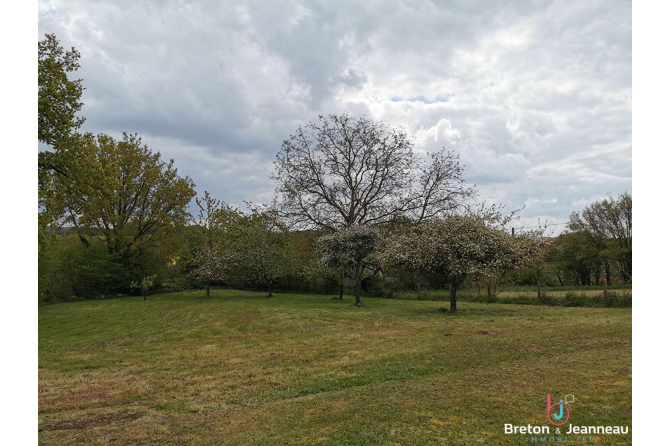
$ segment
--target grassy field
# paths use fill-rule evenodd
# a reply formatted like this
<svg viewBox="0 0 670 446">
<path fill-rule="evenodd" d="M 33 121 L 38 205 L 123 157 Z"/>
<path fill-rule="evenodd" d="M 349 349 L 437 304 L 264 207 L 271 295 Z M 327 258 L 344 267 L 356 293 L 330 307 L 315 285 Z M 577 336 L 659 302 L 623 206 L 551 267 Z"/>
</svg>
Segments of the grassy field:
<svg viewBox="0 0 670 446">
<path fill-rule="evenodd" d="M 526 435 L 504 435 L 503 424 L 546 426 L 546 398 L 573 394 L 570 423 L 581 425 L 631 425 L 631 310 L 614 308 L 573 308 L 472 303 L 462 302 L 458 314 L 444 313 L 445 302 L 364 299 L 364 308 L 352 307 L 353 299 L 336 300 L 328 296 L 280 294 L 269 300 L 261 293 L 214 289 L 211 300 L 203 301 L 203 291 L 150 296 L 147 302 L 137 297 L 43 305 L 39 309 L 39 432 L 40 444 L 254 444 L 263 445 L 302 444 L 347 445 L 526 444 Z M 630 436 L 595 435 L 596 444 L 632 444 Z"/>
<path fill-rule="evenodd" d="M 537 290 L 530 287 L 513 287 L 502 289 L 494 296 L 488 297 L 486 290 L 466 289 L 459 290 L 458 295 L 460 300 L 475 302 L 490 303 L 578 307 L 609 307 L 632 308 L 632 290 L 631 285 L 614 287 L 608 291 L 608 299 L 604 298 L 602 287 L 542 287 L 541 292 L 541 298 L 538 299 Z M 402 291 L 394 293 L 393 298 L 407 300 L 429 300 L 442 301 L 448 299 L 448 290 L 422 291 L 420 295 L 415 291 Z"/>
</svg>

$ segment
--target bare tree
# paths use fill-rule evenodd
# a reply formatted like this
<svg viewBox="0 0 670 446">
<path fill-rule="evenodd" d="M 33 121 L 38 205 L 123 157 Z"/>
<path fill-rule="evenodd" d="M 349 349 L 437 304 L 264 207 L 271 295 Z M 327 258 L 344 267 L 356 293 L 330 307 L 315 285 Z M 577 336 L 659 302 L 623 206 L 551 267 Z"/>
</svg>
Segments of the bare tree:
<svg viewBox="0 0 670 446">
<path fill-rule="evenodd" d="M 412 151 L 412 144 L 406 132 L 400 128 L 391 129 L 381 123 L 362 118 L 355 118 L 345 113 L 341 115 L 320 116 L 319 121 L 300 128 L 284 142 L 276 158 L 273 179 L 277 181 L 277 207 L 295 226 L 303 228 L 318 228 L 331 231 L 355 225 L 370 225 L 406 219 L 419 222 L 450 214 L 462 207 L 465 202 L 475 194 L 475 189 L 465 183 L 463 167 L 453 152 L 440 151 L 432 154 L 430 163 L 424 162 Z"/>
</svg>

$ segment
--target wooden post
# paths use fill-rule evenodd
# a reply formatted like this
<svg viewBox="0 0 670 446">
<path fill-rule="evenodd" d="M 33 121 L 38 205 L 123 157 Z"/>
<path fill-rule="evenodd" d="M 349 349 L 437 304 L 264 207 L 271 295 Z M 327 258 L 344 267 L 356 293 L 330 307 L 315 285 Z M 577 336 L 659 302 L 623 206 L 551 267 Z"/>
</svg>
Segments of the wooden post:
<svg viewBox="0 0 670 446">
<path fill-rule="evenodd" d="M 537 282 L 537 293 L 538 301 L 541 297 L 541 285 L 539 279 Z"/>
<path fill-rule="evenodd" d="M 604 298 L 607 299 L 608 289 L 607 279 L 604 280 L 604 285 L 603 290 Z"/>
</svg>

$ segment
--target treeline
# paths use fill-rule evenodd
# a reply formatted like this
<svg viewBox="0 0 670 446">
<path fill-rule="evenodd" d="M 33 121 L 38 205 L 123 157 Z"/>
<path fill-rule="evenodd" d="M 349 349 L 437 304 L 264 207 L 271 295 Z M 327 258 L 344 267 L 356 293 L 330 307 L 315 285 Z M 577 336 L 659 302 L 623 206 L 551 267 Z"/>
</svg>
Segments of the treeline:
<svg viewBox="0 0 670 446">
<path fill-rule="evenodd" d="M 571 218 L 570 231 L 553 238 L 542 238 L 535 234 L 513 235 L 497 226 L 501 216 L 455 216 L 418 224 L 407 222 L 368 227 L 355 226 L 337 231 L 317 230 L 291 231 L 276 211 L 255 207 L 243 212 L 206 194 L 196 199 L 199 214 L 183 220 L 188 223 L 162 227 L 145 240 L 138 236 L 137 226 L 109 231 L 80 225 L 64 231 L 40 229 L 39 280 L 41 298 L 46 301 L 94 298 L 141 292 L 141 287 L 130 287 L 146 278 L 152 278 L 151 291 L 175 291 L 204 287 L 203 297 L 208 297 L 210 285 L 266 290 L 270 297 L 275 290 L 341 295 L 346 292 L 361 296 L 391 297 L 401 291 L 445 290 L 445 297 L 462 287 L 476 288 L 494 298 L 503 286 L 513 285 L 574 286 L 608 283 L 630 283 L 632 276 L 630 268 L 630 230 L 604 235 L 585 225 L 585 218 L 575 213 Z M 591 210 L 606 206 L 619 211 L 609 227 L 626 229 L 631 201 L 630 195 L 624 194 L 589 205 L 581 214 L 589 216 Z M 102 228 L 111 225 L 98 216 Z"/>
<path fill-rule="evenodd" d="M 555 248 L 550 254 L 550 259 L 553 263 L 557 278 L 561 285 L 566 284 L 582 285 L 599 284 L 605 279 L 609 285 L 615 278 L 624 283 L 632 283 L 632 196 L 626 192 L 615 198 L 611 197 L 587 206 L 581 213 L 574 213 L 570 216 L 569 231 L 559 237 L 554 244 Z"/>
<path fill-rule="evenodd" d="M 109 232 L 89 226 L 72 227 L 65 234 L 42 228 L 40 232 L 40 292 L 43 300 L 51 301 L 106 297 L 122 294 L 146 292 L 151 290 L 176 291 L 191 288 L 204 288 L 203 297 L 208 298 L 211 285 L 219 285 L 266 290 L 269 298 L 276 289 L 315 293 L 354 293 L 358 306 L 362 295 L 386 296 L 403 289 L 449 289 L 454 310 L 456 305 L 456 291 L 467 281 L 488 280 L 500 282 L 522 268 L 531 266 L 540 256 L 544 245 L 541 239 L 532 234 L 512 235 L 501 227 L 501 215 L 479 214 L 457 215 L 421 223 L 406 222 L 371 226 L 352 225 L 335 231 L 319 230 L 290 231 L 276 211 L 255 206 L 244 213 L 206 194 L 196 200 L 200 214 L 188 224 L 162 227 L 146 239 L 138 238 L 135 225 Z M 103 228 L 111 225 L 101 214 L 98 221 Z M 124 207 L 110 203 L 108 209 Z"/>
<path fill-rule="evenodd" d="M 629 194 L 596 203 L 571 219 L 570 233 L 552 240 L 543 239 L 541 230 L 510 232 L 507 228 L 515 215 L 503 215 L 501 208 L 480 204 L 476 190 L 465 182 L 463 168 L 454 152 L 438 151 L 425 160 L 416 155 L 405 130 L 345 114 L 319 117 L 319 121 L 300 128 L 282 144 L 275 163 L 276 198 L 273 206 L 251 205 L 243 211 L 207 194 L 197 198 L 193 180 L 180 176 L 174 163 L 148 148 L 137 135 L 124 134 L 120 141 L 108 135 L 80 134 L 81 80 L 70 80 L 67 73 L 78 69 L 78 52 L 64 51 L 52 34 L 39 43 L 39 140 L 51 148 L 39 153 L 39 293 L 42 300 L 54 301 L 138 293 L 146 296 L 153 290 L 178 290 L 200 286 L 206 299 L 213 284 L 265 289 L 270 297 L 276 289 L 317 293 L 353 293 L 359 306 L 363 295 L 391 295 L 395 290 L 448 289 L 452 310 L 456 310 L 457 290 L 465 286 L 477 286 L 495 294 L 501 285 L 520 282 L 554 269 L 559 282 L 582 283 L 598 282 L 603 275 L 610 281 L 618 273 L 624 281 L 632 280 L 630 253 L 632 203 Z M 187 207 L 195 197 L 196 213 L 192 216 Z"/>
</svg>

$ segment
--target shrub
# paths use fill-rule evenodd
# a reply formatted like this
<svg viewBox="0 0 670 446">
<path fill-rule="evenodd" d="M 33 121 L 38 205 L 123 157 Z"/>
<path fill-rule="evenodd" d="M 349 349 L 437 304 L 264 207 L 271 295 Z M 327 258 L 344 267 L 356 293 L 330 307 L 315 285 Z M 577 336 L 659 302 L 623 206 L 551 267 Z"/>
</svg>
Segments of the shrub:
<svg viewBox="0 0 670 446">
<path fill-rule="evenodd" d="M 564 306 L 569 307 L 580 307 L 588 305 L 588 300 L 587 296 L 582 293 L 580 294 L 570 291 L 566 293 L 564 301 Z"/>
</svg>

